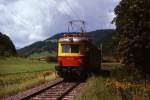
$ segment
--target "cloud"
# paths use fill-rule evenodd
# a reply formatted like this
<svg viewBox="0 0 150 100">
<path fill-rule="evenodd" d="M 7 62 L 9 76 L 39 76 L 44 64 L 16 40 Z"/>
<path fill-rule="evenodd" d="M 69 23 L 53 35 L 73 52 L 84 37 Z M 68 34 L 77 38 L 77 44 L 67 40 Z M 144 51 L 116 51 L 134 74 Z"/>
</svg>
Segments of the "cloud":
<svg viewBox="0 0 150 100">
<path fill-rule="evenodd" d="M 120 0 L 89 0 L 91 1 L 83 0 L 0 0 L 0 31 L 10 36 L 11 38 L 14 42 L 17 48 L 20 48 L 26 45 L 28 45 L 36 41 L 42 40 L 47 38 L 57 33 L 63 32 L 67 31 L 67 22 L 71 20 L 78 19 L 82 19 L 86 21 L 87 23 L 87 30 L 90 31 L 98 29 L 114 28 L 115 26 L 110 24 L 114 16 L 113 10 L 116 5 L 119 1 Z"/>
</svg>

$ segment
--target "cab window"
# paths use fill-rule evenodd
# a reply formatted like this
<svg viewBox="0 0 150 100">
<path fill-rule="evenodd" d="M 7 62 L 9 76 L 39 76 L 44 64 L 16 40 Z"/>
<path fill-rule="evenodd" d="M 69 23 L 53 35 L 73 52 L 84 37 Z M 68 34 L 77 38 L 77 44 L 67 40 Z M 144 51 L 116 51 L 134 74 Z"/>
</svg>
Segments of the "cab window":
<svg viewBox="0 0 150 100">
<path fill-rule="evenodd" d="M 80 46 L 78 45 L 74 45 L 66 44 L 62 44 L 62 53 L 79 53 L 80 51 Z"/>
<path fill-rule="evenodd" d="M 62 53 L 70 53 L 71 47 L 70 45 L 62 45 Z"/>
<path fill-rule="evenodd" d="M 71 53 L 79 53 L 80 49 L 79 45 L 71 45 Z"/>
</svg>

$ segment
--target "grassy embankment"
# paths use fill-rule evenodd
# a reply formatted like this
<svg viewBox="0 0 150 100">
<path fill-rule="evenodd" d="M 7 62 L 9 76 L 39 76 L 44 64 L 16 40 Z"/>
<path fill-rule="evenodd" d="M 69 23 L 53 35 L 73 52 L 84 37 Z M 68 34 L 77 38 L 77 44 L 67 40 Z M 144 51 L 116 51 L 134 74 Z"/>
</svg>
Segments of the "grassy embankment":
<svg viewBox="0 0 150 100">
<path fill-rule="evenodd" d="M 95 75 L 88 79 L 87 82 L 87 86 L 85 90 L 82 94 L 75 98 L 77 100 L 120 100 L 121 97 L 119 96 L 115 96 L 111 94 L 109 90 L 106 86 L 106 82 L 107 80 L 110 76 L 110 75 L 109 71 L 105 71 L 103 72 L 102 70 L 102 74 L 101 74 L 97 76 L 95 76 Z M 115 68 L 120 66 L 120 64 L 118 63 L 104 63 L 101 65 L 106 66 L 109 68 L 107 69 L 115 69 Z"/>
<path fill-rule="evenodd" d="M 88 84 L 86 89 L 85 90 L 80 96 L 75 99 L 77 100 L 150 100 L 150 81 L 147 80 L 142 78 L 134 79 L 138 77 L 138 73 L 134 72 L 128 73 L 130 72 L 125 72 L 124 70 L 120 70 L 120 66 L 122 66 L 118 63 L 104 63 L 103 65 L 111 67 L 112 65 L 112 70 L 110 73 L 110 74 L 103 73 L 100 75 L 91 77 L 91 78 L 87 80 L 87 84 Z"/>
<path fill-rule="evenodd" d="M 49 63 L 42 61 L 33 60 L 21 58 L 17 58 L 14 57 L 1 60 L 3 59 L 0 60 L 0 98 L 2 98 L 4 96 L 16 93 L 20 91 L 23 91 L 30 88 L 43 83 L 47 81 L 51 80 L 55 78 L 54 71 L 54 67 L 55 63 Z"/>
<path fill-rule="evenodd" d="M 76 100 L 120 100 L 120 97 L 118 96 L 113 96 L 109 91 L 105 85 L 106 78 L 97 76 L 94 76 L 88 80 L 87 81 L 87 87 L 83 93 L 78 97 L 77 96 Z"/>
</svg>

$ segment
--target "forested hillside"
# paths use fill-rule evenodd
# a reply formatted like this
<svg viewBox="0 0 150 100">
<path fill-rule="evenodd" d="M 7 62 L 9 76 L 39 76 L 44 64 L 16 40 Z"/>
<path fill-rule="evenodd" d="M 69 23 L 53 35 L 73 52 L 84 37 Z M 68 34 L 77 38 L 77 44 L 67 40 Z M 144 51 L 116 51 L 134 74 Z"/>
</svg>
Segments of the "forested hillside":
<svg viewBox="0 0 150 100">
<path fill-rule="evenodd" d="M 49 41 L 40 41 L 36 42 L 30 45 L 19 50 L 18 49 L 18 53 L 22 55 L 27 56 L 27 57 L 32 55 L 35 54 L 39 54 L 43 52 L 47 52 L 48 53 L 49 52 L 50 53 L 54 51 L 56 51 L 56 43 L 53 43 Z"/>
<path fill-rule="evenodd" d="M 16 55 L 17 51 L 16 53 L 16 49 L 13 43 L 9 37 L 5 35 L 0 32 L 0 56 L 7 56 Z"/>
</svg>

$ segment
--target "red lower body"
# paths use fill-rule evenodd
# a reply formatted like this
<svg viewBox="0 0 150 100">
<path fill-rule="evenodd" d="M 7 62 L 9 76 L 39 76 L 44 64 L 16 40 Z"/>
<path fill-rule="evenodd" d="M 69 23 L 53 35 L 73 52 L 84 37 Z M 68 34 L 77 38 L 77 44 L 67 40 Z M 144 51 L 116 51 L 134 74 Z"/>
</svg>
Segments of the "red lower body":
<svg viewBox="0 0 150 100">
<path fill-rule="evenodd" d="M 75 66 L 73 67 L 81 66 L 83 63 L 83 57 L 81 56 L 61 56 L 59 57 L 58 58 L 59 66 L 62 67 L 66 67 L 64 66 L 68 67 L 67 66 L 71 67 Z"/>
<path fill-rule="evenodd" d="M 87 74 L 94 71 L 99 71 L 100 66 L 97 66 L 95 62 L 96 61 L 91 60 L 93 59 L 89 60 L 88 57 L 84 56 L 59 56 L 58 59 L 58 64 L 59 65 L 55 66 L 55 68 L 59 76 L 64 77 L 72 76 L 70 74 L 76 75 L 79 76 L 83 76 L 83 77 L 87 75 L 85 74 Z"/>
</svg>

